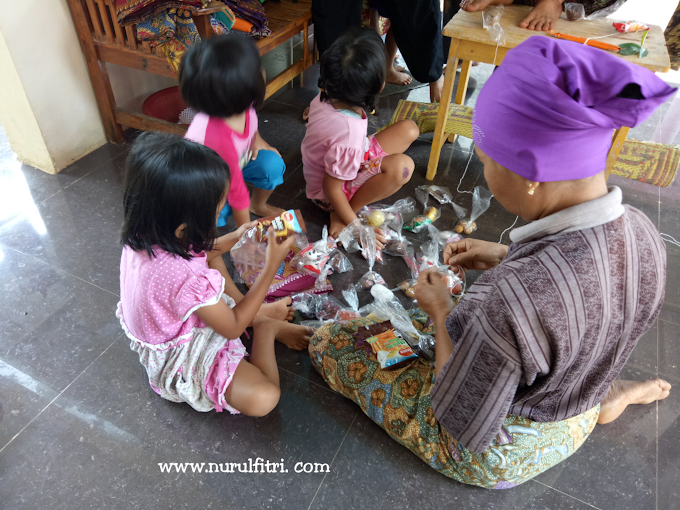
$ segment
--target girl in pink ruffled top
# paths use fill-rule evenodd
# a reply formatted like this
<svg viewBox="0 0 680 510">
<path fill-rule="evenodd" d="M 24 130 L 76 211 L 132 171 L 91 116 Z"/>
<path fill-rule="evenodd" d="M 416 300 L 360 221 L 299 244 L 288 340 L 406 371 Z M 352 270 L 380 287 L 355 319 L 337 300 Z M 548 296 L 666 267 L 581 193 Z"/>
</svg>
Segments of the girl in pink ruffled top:
<svg viewBox="0 0 680 510">
<path fill-rule="evenodd" d="M 330 235 L 337 237 L 341 230 L 357 218 L 356 214 L 362 207 L 391 196 L 410 180 L 414 167 L 414 161 L 404 153 L 419 135 L 419 129 L 413 121 L 407 120 L 396 122 L 374 136 L 367 137 L 368 122 L 366 113 L 374 110 L 376 97 L 384 87 L 386 76 L 386 56 L 384 43 L 374 30 L 366 28 L 353 28 L 337 39 L 321 56 L 319 85 L 321 92 L 311 103 L 306 134 L 301 147 L 307 196 L 323 209 L 331 212 Z M 376 228 L 379 249 L 384 241 L 381 231 Z"/>
<path fill-rule="evenodd" d="M 278 268 L 290 250 L 293 238 L 279 242 L 270 228 L 266 267 L 251 289 L 236 303 L 225 291 L 225 281 L 231 281 L 221 255 L 236 243 L 245 229 L 254 225 L 246 224 L 236 231 L 216 239 L 217 218 L 225 203 L 229 187 L 229 168 L 213 150 L 193 142 L 162 133 L 143 133 L 136 141 L 127 160 L 124 201 L 123 249 L 120 274 L 121 296 L 116 313 L 122 326 L 147 373 L 152 389 L 166 400 L 187 403 L 198 411 L 222 410 L 254 416 L 264 416 L 277 405 L 280 395 L 279 377 L 274 348 L 275 338 L 298 350 L 307 347 L 312 330 L 280 320 L 256 316 Z M 249 361 L 244 360 L 248 353 L 239 338 L 250 324 L 254 332 L 252 350 Z"/>
</svg>

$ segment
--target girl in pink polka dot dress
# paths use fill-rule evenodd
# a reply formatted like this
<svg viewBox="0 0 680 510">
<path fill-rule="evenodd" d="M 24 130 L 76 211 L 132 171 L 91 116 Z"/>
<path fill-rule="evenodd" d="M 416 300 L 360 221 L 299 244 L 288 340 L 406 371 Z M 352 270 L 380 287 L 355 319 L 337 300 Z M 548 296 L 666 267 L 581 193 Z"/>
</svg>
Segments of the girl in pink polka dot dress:
<svg viewBox="0 0 680 510">
<path fill-rule="evenodd" d="M 225 291 L 225 283 L 231 281 L 221 255 L 235 244 L 249 224 L 216 240 L 217 218 L 225 203 L 229 187 L 229 170 L 227 164 L 211 149 L 190 141 L 162 133 L 144 133 L 137 139 L 128 156 L 124 200 L 123 250 L 120 275 L 121 297 L 117 310 L 117 317 L 147 373 L 152 389 L 166 400 L 187 403 L 198 411 L 222 410 L 254 416 L 264 416 L 277 405 L 280 395 L 279 376 L 273 344 L 277 339 L 296 350 L 306 348 L 312 331 L 304 327 L 257 315 L 272 280 L 291 247 L 293 239 L 278 241 L 270 230 L 266 266 L 259 278 L 238 304 Z M 251 324 L 254 332 L 252 350 L 248 362 L 246 350 L 239 338 Z"/>
</svg>

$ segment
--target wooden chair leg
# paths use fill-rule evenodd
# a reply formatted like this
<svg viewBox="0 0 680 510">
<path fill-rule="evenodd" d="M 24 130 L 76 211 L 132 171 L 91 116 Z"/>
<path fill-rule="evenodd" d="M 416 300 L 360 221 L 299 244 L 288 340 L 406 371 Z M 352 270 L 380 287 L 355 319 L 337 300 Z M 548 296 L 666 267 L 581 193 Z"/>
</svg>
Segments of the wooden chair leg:
<svg viewBox="0 0 680 510">
<path fill-rule="evenodd" d="M 607 157 L 605 172 L 605 178 L 608 179 L 614 167 L 614 165 L 619 154 L 627 137 L 630 127 L 621 127 L 615 131 L 612 140 L 612 144 Z"/>
<path fill-rule="evenodd" d="M 444 79 L 442 94 L 439 106 L 437 118 L 426 177 L 429 180 L 433 180 L 436 174 L 441 151 L 446 135 L 445 131 L 448 114 L 455 78 L 458 60 L 458 50 L 460 41 L 456 39 L 452 39 Z"/>
<path fill-rule="evenodd" d="M 124 143 L 124 138 L 122 126 L 116 122 L 114 116 L 115 100 L 108 75 L 106 64 L 99 61 L 92 38 L 84 9 L 81 0 L 68 0 L 69 5 L 83 53 L 85 57 L 99 111 L 101 116 L 104 129 L 109 142 L 120 145 Z"/>
<path fill-rule="evenodd" d="M 455 104 L 464 104 L 470 75 L 471 66 L 472 62 L 468 60 L 463 60 L 461 67 L 461 72 L 456 90 Z M 454 143 L 457 136 L 454 132 L 448 135 L 448 142 Z"/>
</svg>

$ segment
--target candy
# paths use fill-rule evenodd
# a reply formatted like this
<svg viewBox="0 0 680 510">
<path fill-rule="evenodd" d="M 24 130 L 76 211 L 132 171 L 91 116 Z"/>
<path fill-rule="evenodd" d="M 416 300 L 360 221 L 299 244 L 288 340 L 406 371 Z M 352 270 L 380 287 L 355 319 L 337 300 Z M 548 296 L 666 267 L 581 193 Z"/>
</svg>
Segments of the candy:
<svg viewBox="0 0 680 510">
<path fill-rule="evenodd" d="M 379 274 L 372 271 L 369 271 L 362 277 L 359 283 L 361 288 L 364 290 L 370 290 L 372 286 L 378 284 L 382 285 L 386 285 L 385 281 Z"/>
<path fill-rule="evenodd" d="M 366 217 L 367 222 L 372 226 L 376 227 L 380 227 L 384 223 L 386 218 L 384 212 L 380 210 L 375 210 L 375 209 L 370 211 L 370 213 Z"/>
<path fill-rule="evenodd" d="M 282 215 L 271 220 L 261 221 L 258 225 L 258 232 L 261 239 L 266 238 L 266 233 L 270 226 L 273 227 L 276 237 L 284 238 L 293 233 L 302 233 L 303 231 L 293 210 L 288 210 L 281 214 Z"/>
<path fill-rule="evenodd" d="M 649 26 L 645 25 L 645 24 L 633 21 L 627 22 L 614 22 L 612 25 L 618 32 L 623 33 L 629 33 L 636 32 L 644 30 L 649 30 Z"/>
<path fill-rule="evenodd" d="M 438 216 L 438 212 L 436 208 L 435 207 L 431 207 L 426 211 L 426 216 L 430 221 L 434 221 L 437 217 Z"/>
</svg>

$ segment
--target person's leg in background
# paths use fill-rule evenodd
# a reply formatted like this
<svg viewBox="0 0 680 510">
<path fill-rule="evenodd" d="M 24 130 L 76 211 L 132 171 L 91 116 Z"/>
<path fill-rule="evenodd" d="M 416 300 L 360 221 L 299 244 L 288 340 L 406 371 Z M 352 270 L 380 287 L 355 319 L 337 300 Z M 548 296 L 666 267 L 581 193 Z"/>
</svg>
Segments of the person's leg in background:
<svg viewBox="0 0 680 510">
<path fill-rule="evenodd" d="M 316 44 L 320 55 L 330 47 L 334 41 L 348 29 L 355 26 L 361 26 L 362 20 L 362 0 L 312 0 L 312 21 L 314 25 Z"/>
<path fill-rule="evenodd" d="M 445 60 L 443 49 L 441 28 L 442 16 L 440 0 L 383 0 L 382 2 L 389 16 L 395 41 L 413 77 L 420 82 L 430 84 L 430 98 L 432 102 L 438 102 L 441 97 L 441 91 L 443 84 L 443 67 Z"/>
</svg>

